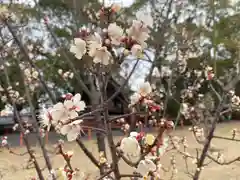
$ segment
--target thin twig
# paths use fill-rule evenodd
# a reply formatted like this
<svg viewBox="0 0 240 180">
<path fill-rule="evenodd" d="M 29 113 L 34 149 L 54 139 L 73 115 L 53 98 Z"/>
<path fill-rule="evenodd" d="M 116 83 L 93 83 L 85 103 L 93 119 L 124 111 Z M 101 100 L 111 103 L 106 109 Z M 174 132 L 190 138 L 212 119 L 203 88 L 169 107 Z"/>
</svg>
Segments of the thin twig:
<svg viewBox="0 0 240 180">
<path fill-rule="evenodd" d="M 240 142 L 240 139 L 231 138 L 219 136 L 214 135 L 213 138 L 220 139 L 233 141 Z"/>
<path fill-rule="evenodd" d="M 240 161 L 240 156 L 235 158 L 232 160 L 227 161 L 223 162 L 219 162 L 219 160 L 215 159 L 215 158 L 208 154 L 206 156 L 214 162 L 218 164 L 219 165 L 229 165 L 238 161 Z"/>
</svg>

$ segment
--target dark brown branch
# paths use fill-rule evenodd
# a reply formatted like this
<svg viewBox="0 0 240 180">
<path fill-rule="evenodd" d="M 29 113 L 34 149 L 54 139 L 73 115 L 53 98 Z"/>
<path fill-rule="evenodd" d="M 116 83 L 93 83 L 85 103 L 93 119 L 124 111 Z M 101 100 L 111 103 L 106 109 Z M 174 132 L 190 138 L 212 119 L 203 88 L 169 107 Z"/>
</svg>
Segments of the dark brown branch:
<svg viewBox="0 0 240 180">
<path fill-rule="evenodd" d="M 85 128 L 86 128 L 94 130 L 98 132 L 100 132 L 106 134 L 107 134 L 106 130 L 104 129 L 102 129 L 90 126 L 85 126 L 83 125 L 80 127 Z"/>
<path fill-rule="evenodd" d="M 227 137 L 215 136 L 214 134 L 213 138 L 215 138 L 220 139 L 233 141 L 240 142 L 240 139 L 229 138 Z"/>
<path fill-rule="evenodd" d="M 229 165 L 238 161 L 240 161 L 240 156 L 235 158 L 232 160 L 223 162 L 219 162 L 219 160 L 215 159 L 215 158 L 208 154 L 206 156 L 214 162 L 220 165 Z"/>
<path fill-rule="evenodd" d="M 119 119 L 128 117 L 132 115 L 143 115 L 146 113 L 141 113 L 133 112 L 131 113 L 122 115 L 116 116 L 112 118 L 111 117 L 109 121 L 111 122 Z"/>
<path fill-rule="evenodd" d="M 116 147 L 114 143 L 112 131 L 111 122 L 108 120 L 110 120 L 108 108 L 108 105 L 105 105 L 103 115 L 104 113 L 104 121 L 105 127 L 107 130 L 107 137 L 110 150 L 112 158 L 113 164 L 112 162 L 112 167 L 114 175 L 116 179 L 120 179 L 120 172 L 118 162 L 117 151 Z M 103 83 L 102 90 L 102 104 L 107 99 L 107 95 L 105 87 Z M 106 79 L 103 78 L 103 82 L 104 82 L 106 82 Z"/>
<path fill-rule="evenodd" d="M 102 180 L 103 179 L 107 176 L 113 172 L 112 168 L 111 170 L 108 171 L 97 179 L 98 180 Z"/>
<path fill-rule="evenodd" d="M 106 104 L 112 101 L 115 97 L 119 95 L 120 92 L 121 94 L 121 92 L 128 83 L 128 82 L 135 70 L 139 62 L 139 58 L 134 65 L 134 66 L 128 76 L 124 82 L 114 94 L 106 101 L 105 102 L 104 104 Z"/>
<path fill-rule="evenodd" d="M 122 158 L 124 162 L 128 165 L 132 167 L 137 167 L 138 163 L 135 163 L 130 160 L 126 157 L 124 155 L 122 152 L 118 151 L 118 154 L 119 158 Z"/>
<path fill-rule="evenodd" d="M 63 148 L 61 144 L 59 142 L 58 147 L 58 153 L 62 155 L 68 167 L 70 168 L 71 172 L 73 172 L 73 170 L 70 160 L 70 158 L 63 152 Z"/>
<path fill-rule="evenodd" d="M 129 177 L 130 178 L 134 178 L 134 177 L 138 178 L 142 178 L 143 176 L 139 174 L 123 174 L 119 177 L 124 178 Z"/>
<path fill-rule="evenodd" d="M 222 107 L 223 101 L 225 98 L 225 97 L 223 98 L 219 97 L 220 102 L 216 110 L 215 116 L 214 116 L 215 118 L 213 122 L 210 130 L 208 135 L 204 146 L 199 160 L 197 164 L 197 169 L 194 174 L 193 180 L 198 180 L 200 176 L 201 171 L 204 164 L 204 161 L 206 157 L 209 147 L 210 149 L 211 142 L 213 138 L 215 129 L 216 129 L 216 126 L 218 122 L 220 116 L 220 112 Z"/>
<path fill-rule="evenodd" d="M 103 110 L 104 109 L 101 108 L 97 109 L 87 113 L 85 113 L 75 118 L 71 119 L 67 120 L 69 121 L 64 122 L 63 126 L 64 125 L 68 124 L 76 120 L 84 119 L 85 117 L 94 115 L 94 114 Z"/>
</svg>

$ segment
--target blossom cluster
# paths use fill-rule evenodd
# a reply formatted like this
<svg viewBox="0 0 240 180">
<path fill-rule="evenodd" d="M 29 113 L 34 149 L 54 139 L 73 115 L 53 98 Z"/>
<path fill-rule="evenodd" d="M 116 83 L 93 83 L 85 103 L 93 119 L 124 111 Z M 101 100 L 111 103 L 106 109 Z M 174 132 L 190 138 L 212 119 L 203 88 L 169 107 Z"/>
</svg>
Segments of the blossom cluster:
<svg viewBox="0 0 240 180">
<path fill-rule="evenodd" d="M 112 63 L 114 58 L 113 50 L 113 46 L 124 47 L 124 54 L 132 53 L 132 55 L 137 56 L 141 55 L 143 49 L 146 48 L 146 41 L 149 37 L 149 31 L 147 26 L 141 21 L 133 20 L 132 26 L 126 30 L 126 35 L 124 35 L 123 29 L 115 23 L 110 23 L 106 29 L 104 29 L 99 33 L 96 32 L 92 33 L 90 29 L 85 28 L 81 28 L 79 32 L 79 37 L 74 38 L 74 42 L 71 46 L 69 51 L 76 55 L 74 56 L 78 59 L 82 59 L 85 54 L 93 58 L 93 63 L 99 63 L 104 65 L 108 65 Z"/>
<path fill-rule="evenodd" d="M 6 88 L 6 93 L 5 91 L 2 87 L 0 87 L 1 99 L 2 102 L 6 103 L 8 99 L 6 94 L 7 92 L 8 94 L 8 95 L 11 101 L 17 103 L 19 103 L 20 104 L 25 102 L 24 98 L 20 96 L 20 93 L 11 86 L 10 86 Z"/>
<path fill-rule="evenodd" d="M 28 65 L 26 65 L 22 63 L 22 64 L 19 65 L 22 71 L 23 71 L 24 79 L 25 82 L 24 83 L 28 84 L 29 89 L 32 91 L 34 91 L 38 86 L 39 88 L 39 73 L 36 69 L 32 67 L 28 67 Z"/>
<path fill-rule="evenodd" d="M 41 123 L 43 127 L 47 127 L 49 131 L 52 124 L 53 125 L 56 131 L 62 135 L 66 135 L 68 140 L 71 141 L 75 140 L 78 136 L 82 129 L 80 125 L 83 121 L 81 119 L 77 119 L 78 115 L 78 112 L 82 111 L 85 109 L 86 105 L 84 101 L 81 101 L 81 95 L 79 94 L 75 94 L 74 96 L 71 94 L 67 94 L 63 103 L 61 102 L 58 103 L 54 105 L 54 106 L 47 109 L 43 109 L 43 111 L 40 116 L 41 120 Z"/>
<path fill-rule="evenodd" d="M 58 73 L 64 80 L 72 79 L 74 77 L 74 73 L 69 71 L 65 71 L 65 73 L 61 68 L 60 70 L 59 68 Z"/>
<path fill-rule="evenodd" d="M 141 84 L 140 84 L 137 91 L 131 95 L 130 99 L 131 103 L 130 106 L 133 106 L 140 103 L 141 104 L 143 104 L 147 106 L 151 112 L 159 111 L 159 110 L 164 107 L 160 107 L 160 105 L 154 102 L 153 98 L 154 92 L 153 94 L 153 89 L 149 82 L 145 82 Z"/>
<path fill-rule="evenodd" d="M 34 81 L 38 79 L 38 75 L 39 75 L 37 71 L 36 70 L 32 68 L 30 70 L 29 68 L 24 70 L 24 74 L 26 78 L 26 80 L 28 83 L 32 83 Z"/>
<path fill-rule="evenodd" d="M 134 163 L 138 163 L 137 165 L 136 172 L 140 174 L 145 178 L 149 177 L 149 173 L 156 178 L 160 178 L 160 168 L 161 170 L 160 157 L 164 154 L 167 149 L 169 145 L 169 138 L 167 134 L 164 135 L 166 136 L 157 137 L 152 134 L 140 132 L 141 133 L 135 132 L 130 132 L 129 136 L 122 139 L 120 144 L 119 149 L 122 152 L 123 156 L 127 157 L 130 161 Z M 163 122 L 161 127 L 166 128 L 166 130 L 172 129 L 174 125 L 172 121 L 167 121 Z M 142 153 L 146 153 L 146 157 L 145 155 L 143 159 L 141 159 Z"/>
<path fill-rule="evenodd" d="M 229 96 L 230 94 L 232 108 L 239 111 L 240 109 L 240 97 L 236 95 L 234 91 L 229 91 Z"/>
</svg>

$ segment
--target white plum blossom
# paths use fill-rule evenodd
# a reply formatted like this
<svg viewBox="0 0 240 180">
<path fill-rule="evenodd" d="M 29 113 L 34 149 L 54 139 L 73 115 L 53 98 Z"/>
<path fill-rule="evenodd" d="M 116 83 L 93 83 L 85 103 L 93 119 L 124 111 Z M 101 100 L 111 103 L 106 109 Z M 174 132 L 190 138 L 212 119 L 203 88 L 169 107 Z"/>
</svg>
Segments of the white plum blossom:
<svg viewBox="0 0 240 180">
<path fill-rule="evenodd" d="M 62 76 L 63 78 L 63 79 L 67 80 L 68 79 L 72 79 L 74 77 L 74 73 L 69 71 L 63 72 L 62 68 L 61 70 L 60 68 L 58 71 L 58 74 Z"/>
<path fill-rule="evenodd" d="M 47 127 L 47 131 L 49 131 L 51 126 L 51 120 L 52 120 L 50 112 L 51 112 L 51 108 L 45 109 L 47 108 L 43 108 L 41 114 L 40 112 L 40 117 L 41 121 L 40 122 L 41 126 L 46 127 Z"/>
<path fill-rule="evenodd" d="M 2 86 L 0 84 L 0 92 L 3 92 L 4 90 Z"/>
<path fill-rule="evenodd" d="M 137 92 L 136 92 L 132 95 L 130 97 L 131 105 L 134 105 L 138 103 L 142 97 L 146 97 L 147 96 L 152 92 L 152 88 L 149 82 L 145 82 L 141 84 L 138 87 Z"/>
<path fill-rule="evenodd" d="M 93 59 L 93 62 L 96 63 L 100 63 L 104 65 L 107 65 L 112 63 L 112 59 L 111 54 L 107 49 L 108 48 L 104 46 L 100 48 L 95 51 L 95 55 Z"/>
<path fill-rule="evenodd" d="M 153 19 L 151 15 L 149 14 L 151 13 L 146 12 L 138 11 L 136 14 L 137 21 L 138 20 L 142 22 L 147 26 L 152 27 L 153 25 Z"/>
<path fill-rule="evenodd" d="M 111 43 L 115 45 L 119 45 L 122 37 L 123 35 L 123 29 L 115 23 L 111 23 L 110 25 L 109 23 L 108 30 L 108 34 L 111 40 Z"/>
<path fill-rule="evenodd" d="M 89 52 L 88 51 L 89 56 L 94 57 L 96 53 L 97 50 L 102 47 L 102 41 L 101 37 L 98 33 L 94 33 L 94 35 L 90 36 L 88 40 L 87 41 Z"/>
<path fill-rule="evenodd" d="M 69 177 L 71 177 L 71 180 L 75 180 L 84 179 L 84 174 L 79 174 L 78 172 L 74 171 L 75 172 L 70 172 L 66 171 L 66 170 L 65 166 L 64 168 L 59 168 L 55 171 L 57 172 L 52 172 L 59 178 L 57 179 L 64 180 L 69 180 Z M 68 176 L 68 174 L 69 173 L 72 175 Z M 51 176 L 49 180 L 52 178 Z"/>
<path fill-rule="evenodd" d="M 69 100 L 65 100 L 65 103 L 71 108 L 78 112 L 81 111 L 83 111 L 85 109 L 86 105 L 84 101 L 81 101 L 81 94 L 78 93 L 76 94 Z"/>
<path fill-rule="evenodd" d="M 64 125 L 60 128 L 60 132 L 62 135 L 66 135 L 68 140 L 68 141 L 72 141 L 76 140 L 78 136 L 81 133 L 79 132 L 83 130 L 82 129 L 80 125 L 83 121 L 81 120 L 75 120 L 77 121 L 73 121 L 73 122 L 66 125 Z"/>
<path fill-rule="evenodd" d="M 71 71 L 68 77 L 71 79 L 73 79 L 74 75 L 73 71 L 72 73 Z"/>
<path fill-rule="evenodd" d="M 235 91 L 231 90 L 230 89 L 229 93 L 232 97 L 233 96 L 235 95 Z"/>
<path fill-rule="evenodd" d="M 209 80 L 213 79 L 213 78 L 215 75 L 213 71 L 213 68 L 209 66 L 208 65 L 205 69 L 204 73 L 207 80 Z"/>
<path fill-rule="evenodd" d="M 39 74 L 37 71 L 33 71 L 32 73 L 32 77 L 35 79 L 37 79 Z"/>
<path fill-rule="evenodd" d="M 1 147 L 2 145 L 3 147 L 7 145 L 8 145 L 8 139 L 7 141 L 8 137 L 6 136 L 5 135 L 2 139 L 1 143 Z"/>
<path fill-rule="evenodd" d="M 143 24 L 143 22 L 137 20 L 133 20 L 132 26 L 128 29 L 127 30 L 128 36 L 130 37 L 142 46 L 142 48 L 146 48 L 147 46 L 145 42 L 149 37 L 149 31 L 146 25 Z"/>
<path fill-rule="evenodd" d="M 80 38 L 75 38 L 74 40 L 74 44 L 72 44 L 70 48 L 70 52 L 71 52 L 76 55 L 74 56 L 78 59 L 82 59 L 82 57 L 87 51 L 86 46 L 86 42 Z"/>
<path fill-rule="evenodd" d="M 31 72 L 30 69 L 25 69 L 24 72 L 25 76 L 27 77 L 31 76 Z"/>
<path fill-rule="evenodd" d="M 204 138 L 204 129 L 202 128 L 195 128 L 195 131 L 194 129 L 196 137 L 200 138 Z"/>
<path fill-rule="evenodd" d="M 111 53 L 108 51 L 106 46 L 102 46 L 102 40 L 100 35 L 96 33 L 93 36 L 92 35 L 88 41 L 88 43 L 89 53 L 88 51 L 89 56 L 93 57 L 93 62 L 96 63 L 100 63 L 104 65 L 107 65 L 111 63 L 112 61 Z"/>
<path fill-rule="evenodd" d="M 26 79 L 29 83 L 32 82 L 38 78 L 39 74 L 34 68 L 28 69 L 30 68 L 26 68 L 25 70 L 24 68 L 24 74 Z"/>
<path fill-rule="evenodd" d="M 187 103 L 182 103 L 182 105 L 180 111 L 181 114 L 186 115 L 188 114 L 188 110 L 189 108 Z"/>
<path fill-rule="evenodd" d="M 131 105 L 134 105 L 138 103 L 141 97 L 142 96 L 138 93 L 134 93 L 134 94 L 130 96 L 130 99 Z"/>
<path fill-rule="evenodd" d="M 127 157 L 134 161 L 134 160 L 138 160 L 138 159 L 140 156 L 141 149 L 139 144 L 136 138 L 134 137 L 128 136 L 130 137 L 126 137 L 121 140 L 120 148 L 123 152 L 123 153 L 127 155 Z"/>
<path fill-rule="evenodd" d="M 142 54 L 142 50 L 144 50 L 141 48 L 143 47 L 138 44 L 134 44 L 131 49 L 132 56 L 133 54 L 134 56 L 138 57 Z"/>
<path fill-rule="evenodd" d="M 7 97 L 5 96 L 1 96 L 1 101 L 6 102 L 7 102 Z"/>
<path fill-rule="evenodd" d="M 239 96 L 233 95 L 232 99 L 231 100 L 233 105 L 238 106 L 240 105 L 240 97 Z"/>
<path fill-rule="evenodd" d="M 145 177 L 149 175 L 147 174 L 151 171 L 156 171 L 157 169 L 156 163 L 155 165 L 153 161 L 149 159 L 144 159 L 146 160 L 141 160 L 138 165 L 136 171 L 138 173 Z"/>
<path fill-rule="evenodd" d="M 202 75 L 202 71 L 198 70 L 194 70 L 194 73 L 197 77 L 201 77 Z"/>
<path fill-rule="evenodd" d="M 132 137 L 136 138 L 137 137 L 139 133 L 134 131 L 132 132 L 131 132 L 129 136 Z"/>
<path fill-rule="evenodd" d="M 149 82 L 146 82 L 142 83 L 139 87 L 138 92 L 141 96 L 145 97 L 149 95 L 152 91 L 152 88 Z"/>
<path fill-rule="evenodd" d="M 64 123 L 68 121 L 70 119 L 76 118 L 78 115 L 76 111 L 70 108 L 74 108 L 72 107 L 72 103 L 69 101 L 64 101 L 64 103 L 59 103 L 55 104 L 51 110 L 50 115 L 51 113 L 52 120 L 53 121 L 51 121 L 53 125 L 57 125 L 59 122 Z"/>
<path fill-rule="evenodd" d="M 58 69 L 58 74 L 62 75 L 63 74 L 63 70 L 62 69 Z"/>
</svg>

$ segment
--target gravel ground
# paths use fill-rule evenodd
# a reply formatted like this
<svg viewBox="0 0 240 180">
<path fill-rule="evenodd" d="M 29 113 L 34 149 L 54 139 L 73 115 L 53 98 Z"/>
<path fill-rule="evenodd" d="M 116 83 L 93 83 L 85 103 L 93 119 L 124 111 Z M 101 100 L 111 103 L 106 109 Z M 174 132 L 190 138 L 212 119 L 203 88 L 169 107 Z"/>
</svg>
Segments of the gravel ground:
<svg viewBox="0 0 240 180">
<path fill-rule="evenodd" d="M 5 150 L 3 148 L 0 153 L 0 180 L 28 180 L 32 177 L 37 175 L 33 168 L 27 169 L 28 155 L 20 156 L 12 154 Z M 204 169 L 200 179 L 203 180 L 240 180 L 240 161 L 228 166 L 222 166 L 212 163 Z M 81 172 L 87 172 L 96 175 L 97 171 L 93 165 L 82 152 L 76 143 L 66 143 L 64 147 L 66 151 L 69 150 L 74 150 L 74 155 L 72 161 L 72 166 L 79 168 Z M 240 156 L 240 143 L 232 142 L 217 139 L 213 142 L 215 146 L 220 148 L 226 159 L 233 159 L 238 156 Z M 54 147 L 51 145 L 58 141 L 59 136 L 53 133 L 49 133 L 49 143 L 47 146 L 48 150 L 53 153 L 49 154 L 52 161 L 54 167 L 57 168 L 63 166 L 63 159 L 58 155 L 53 154 Z M 180 136 L 186 136 L 188 141 L 189 147 L 188 152 L 193 155 L 196 151 L 195 149 L 199 147 L 194 140 L 190 132 L 186 128 L 177 130 L 172 134 Z M 230 136 L 233 128 L 240 128 L 240 122 L 233 122 L 231 123 L 224 123 L 219 125 L 216 134 L 223 136 Z M 186 180 L 191 179 L 185 174 L 186 168 L 185 163 L 181 155 L 176 155 L 176 160 L 178 172 L 177 180 Z M 9 143 L 12 145 L 14 152 L 21 153 L 25 152 L 25 147 L 19 147 L 19 134 L 12 134 L 8 136 L 9 138 Z M 33 134 L 32 134 L 30 138 L 31 144 L 36 151 L 36 155 L 41 166 L 44 167 L 43 159 Z M 93 140 L 87 140 L 86 136 L 84 141 L 87 147 L 97 156 L 97 150 L 96 141 L 94 137 Z M 169 152 L 160 160 L 164 168 L 168 169 L 170 161 L 171 156 L 173 152 Z M 120 162 L 120 168 L 121 172 L 127 173 L 131 173 L 134 169 L 128 166 L 124 162 Z M 162 177 L 164 180 L 168 180 L 171 175 L 171 171 L 169 172 L 162 172 Z M 188 162 L 189 169 L 193 171 L 195 170 L 195 166 L 190 159 Z M 120 132 L 115 131 L 114 134 L 116 135 L 115 140 L 118 141 L 120 137 Z M 96 176 L 92 176 L 91 179 L 96 180 Z M 209 162 L 208 158 L 205 162 Z M 240 136 L 237 137 L 240 139 Z"/>
</svg>

